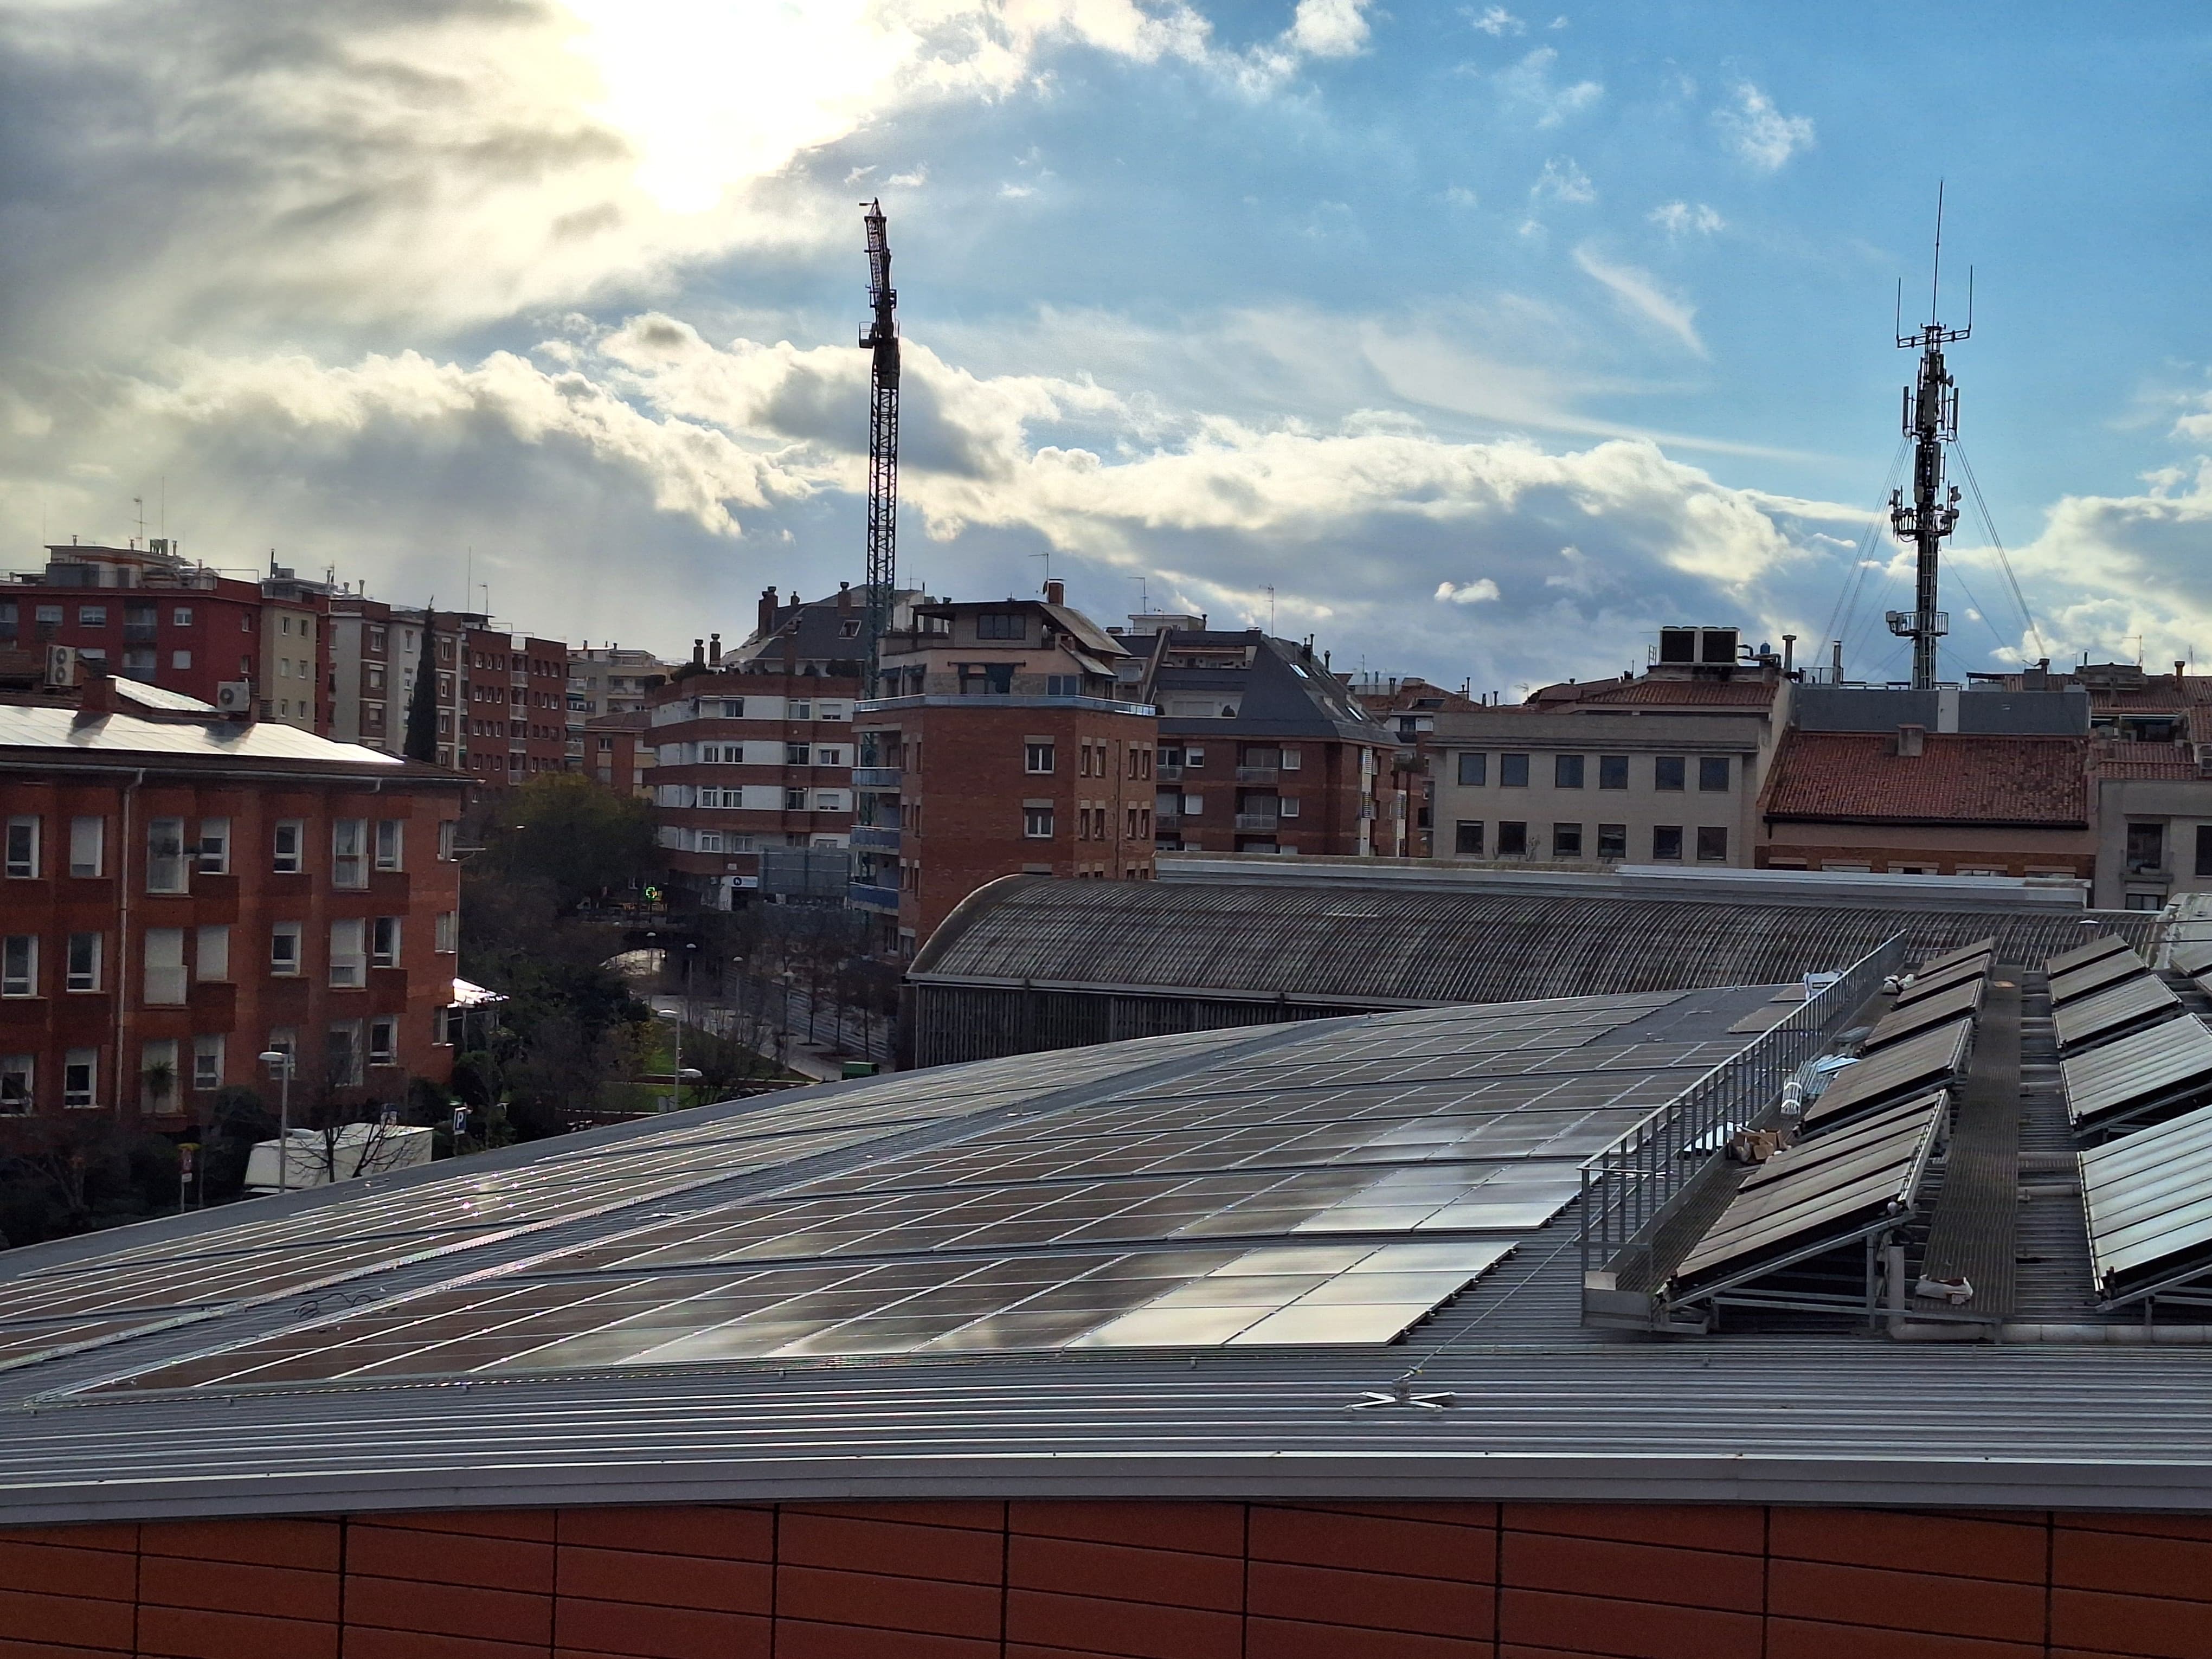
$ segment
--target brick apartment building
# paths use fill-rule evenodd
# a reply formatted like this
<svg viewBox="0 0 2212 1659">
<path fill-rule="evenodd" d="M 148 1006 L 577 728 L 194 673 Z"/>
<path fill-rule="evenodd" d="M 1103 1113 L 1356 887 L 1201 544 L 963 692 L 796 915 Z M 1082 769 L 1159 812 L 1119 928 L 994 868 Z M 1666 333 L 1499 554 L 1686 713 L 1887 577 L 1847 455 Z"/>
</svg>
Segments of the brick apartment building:
<svg viewBox="0 0 2212 1659">
<path fill-rule="evenodd" d="M 906 611 L 907 627 L 885 637 L 879 658 L 877 698 L 860 705 L 859 819 L 853 832 L 857 862 L 851 902 L 881 918 L 883 951 L 909 956 L 969 893 L 996 878 L 1020 872 L 1124 881 L 1152 876 L 1158 723 L 1151 706 L 1128 696 L 1122 669 L 1136 662 L 1126 644 L 1066 605 L 1062 584 L 1051 581 L 1042 600 L 915 601 Z"/>
<path fill-rule="evenodd" d="M 1158 613 L 1133 616 L 1124 642 L 1143 665 L 1132 689 L 1158 708 L 1160 775 L 1153 816 L 1157 843 L 1164 850 L 1363 856 L 1400 850 L 1406 818 L 1404 793 L 1394 763 L 1398 745 L 1393 733 L 1365 715 L 1313 645 L 1273 638 L 1259 630 L 1209 631 L 1203 618 Z"/>
<path fill-rule="evenodd" d="M 454 743 L 454 764 L 478 787 L 506 787 L 545 772 L 566 770 L 568 757 L 568 647 L 565 642 L 495 629 L 482 613 L 436 613 L 431 619 L 443 642 L 449 633 L 455 645 L 459 702 Z"/>
<path fill-rule="evenodd" d="M 252 717 L 222 715 L 193 700 L 94 672 L 73 693 L 23 688 L 0 694 L 0 1111 L 13 1115 L 115 1110 L 162 1128 L 191 1121 L 225 1085 L 264 1084 L 256 1056 L 274 1046 L 299 1056 L 295 1098 L 396 1099 L 411 1075 L 445 1080 L 453 1058 L 440 1030 L 456 966 L 459 878 L 451 842 L 464 788 L 460 778 Z M 15 653 L 13 684 L 24 688 L 37 676 Z"/>
<path fill-rule="evenodd" d="M 1395 732 L 1399 746 L 1392 759 L 1391 791 L 1404 797 L 1403 835 L 1395 855 L 1418 858 L 1436 856 L 1435 787 L 1441 750 L 1436 725 L 1438 714 L 1475 710 L 1480 706 L 1466 690 L 1454 692 L 1416 677 L 1362 675 L 1348 683 L 1355 702 L 1369 718 Z"/>
</svg>

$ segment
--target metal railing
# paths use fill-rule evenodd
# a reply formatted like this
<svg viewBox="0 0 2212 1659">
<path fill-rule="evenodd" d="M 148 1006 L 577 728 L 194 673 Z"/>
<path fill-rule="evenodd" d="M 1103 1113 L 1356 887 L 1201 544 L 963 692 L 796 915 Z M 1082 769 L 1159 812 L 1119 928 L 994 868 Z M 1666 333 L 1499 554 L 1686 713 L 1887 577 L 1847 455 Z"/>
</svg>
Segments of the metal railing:
<svg viewBox="0 0 2212 1659">
<path fill-rule="evenodd" d="M 1238 764 L 1235 769 L 1236 780 L 1240 782 L 1272 782 L 1279 780 L 1280 770 L 1279 766 L 1270 764 Z"/>
<path fill-rule="evenodd" d="M 1873 994 L 1886 976 L 1902 970 L 1905 951 L 1904 934 L 1895 934 L 1797 1007 L 1778 1024 L 1632 1127 L 1583 1167 L 1579 1240 L 1585 1286 L 1591 1271 L 1609 1268 L 1625 1251 L 1654 1232 L 1671 1206 L 1723 1151 L 1728 1135 L 1754 1121 L 1779 1097 L 1784 1081 L 1805 1061 L 1817 1055 L 1832 1036 Z"/>
<path fill-rule="evenodd" d="M 1280 817 L 1277 813 L 1239 812 L 1235 815 L 1235 828 L 1241 830 L 1275 830 L 1279 827 Z"/>
</svg>

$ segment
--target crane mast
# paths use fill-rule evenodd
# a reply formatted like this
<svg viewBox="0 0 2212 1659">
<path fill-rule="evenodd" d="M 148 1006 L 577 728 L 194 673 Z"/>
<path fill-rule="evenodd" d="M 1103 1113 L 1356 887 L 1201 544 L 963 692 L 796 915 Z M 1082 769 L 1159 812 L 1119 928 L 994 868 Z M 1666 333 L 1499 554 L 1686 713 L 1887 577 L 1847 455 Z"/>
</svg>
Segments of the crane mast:
<svg viewBox="0 0 2212 1659">
<path fill-rule="evenodd" d="M 870 272 L 869 299 L 871 319 L 862 326 L 859 343 L 872 352 L 866 571 L 865 579 L 867 635 L 866 695 L 876 695 L 874 682 L 881 641 L 890 627 L 896 578 L 896 507 L 900 354 L 885 217 L 878 199 L 868 204 L 864 218 Z"/>
<path fill-rule="evenodd" d="M 1915 610 L 1886 613 L 1891 633 L 1912 641 L 1911 685 L 1916 690 L 1936 686 L 1937 641 L 1948 632 L 1948 614 L 1939 609 L 1938 569 L 1941 544 L 1954 531 L 1959 517 L 1960 489 L 1945 483 L 1945 449 L 1958 435 L 1959 392 L 1945 362 L 1944 346 L 1969 338 L 1972 326 L 1971 272 L 1967 325 L 1949 330 L 1936 319 L 1940 281 L 1942 196 L 1940 185 L 1929 319 L 1911 335 L 1895 330 L 1898 348 L 1921 353 L 1916 384 L 1903 390 L 1903 431 L 1914 446 L 1913 494 L 1909 506 L 1901 489 L 1893 492 L 1890 506 L 1893 534 L 1916 549 Z"/>
</svg>

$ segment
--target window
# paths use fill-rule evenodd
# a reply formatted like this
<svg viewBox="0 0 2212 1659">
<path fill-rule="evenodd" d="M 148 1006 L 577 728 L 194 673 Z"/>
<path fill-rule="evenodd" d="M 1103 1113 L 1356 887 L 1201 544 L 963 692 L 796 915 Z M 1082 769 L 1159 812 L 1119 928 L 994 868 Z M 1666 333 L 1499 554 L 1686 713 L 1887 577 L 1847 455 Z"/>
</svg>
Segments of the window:
<svg viewBox="0 0 2212 1659">
<path fill-rule="evenodd" d="M 435 918 L 434 948 L 438 953 L 451 954 L 457 951 L 458 930 L 457 912 L 443 912 Z"/>
<path fill-rule="evenodd" d="M 785 764 L 795 766 L 804 766 L 811 763 L 811 746 L 805 743 L 787 743 L 785 746 Z"/>
<path fill-rule="evenodd" d="M 64 1107 L 70 1109 L 89 1109 L 97 1105 L 98 1049 L 94 1048 L 72 1048 L 66 1051 L 64 1066 Z"/>
<path fill-rule="evenodd" d="M 402 917 L 385 916 L 374 919 L 371 933 L 370 963 L 372 966 L 390 968 L 400 966 L 402 953 Z"/>
<path fill-rule="evenodd" d="M 1050 807 L 1030 807 L 1024 808 L 1024 838 L 1049 839 L 1054 836 L 1054 813 Z"/>
<path fill-rule="evenodd" d="M 1660 791 L 1681 791 L 1685 788 L 1686 757 L 1661 756 L 1654 759 L 1654 788 Z"/>
<path fill-rule="evenodd" d="M 2126 824 L 2125 856 L 2126 869 L 2130 873 L 2157 872 L 2164 866 L 2164 825 L 2163 822 L 2132 823 Z"/>
<path fill-rule="evenodd" d="M 1302 769 L 1302 752 L 1297 748 L 1286 747 L 1281 751 L 1280 764 L 1283 770 L 1297 770 Z"/>
<path fill-rule="evenodd" d="M 1626 790 L 1628 787 L 1628 757 L 1625 756 L 1600 756 L 1598 788 Z"/>
<path fill-rule="evenodd" d="M 196 957 L 197 976 L 201 982 L 224 982 L 229 980 L 229 954 L 230 927 L 227 924 L 201 926 L 198 930 Z"/>
<path fill-rule="evenodd" d="M 1525 856 L 1528 851 L 1526 822 L 1502 821 L 1498 825 L 1496 852 L 1501 857 Z"/>
<path fill-rule="evenodd" d="M 42 640 L 54 639 L 63 620 L 63 608 L 58 605 L 39 605 L 34 607 L 34 625 L 37 637 Z"/>
<path fill-rule="evenodd" d="M 395 872 L 403 869 L 404 820 L 379 820 L 375 825 L 374 866 L 378 871 Z"/>
<path fill-rule="evenodd" d="M 360 918 L 334 920 L 331 922 L 328 971 L 328 983 L 335 988 L 358 988 L 365 984 L 366 961 L 364 949 L 366 923 Z"/>
<path fill-rule="evenodd" d="M 1704 757 L 1699 759 L 1699 788 L 1701 792 L 1726 792 L 1730 787 L 1730 762 L 1729 757 Z"/>
<path fill-rule="evenodd" d="M 1054 771 L 1054 746 L 1050 741 L 1042 742 L 1032 741 L 1024 744 L 1025 772 L 1034 775 L 1049 775 Z"/>
<path fill-rule="evenodd" d="M 21 1114 L 32 1110 L 35 1097 L 35 1058 L 30 1054 L 0 1055 L 0 1113 Z"/>
<path fill-rule="evenodd" d="M 1475 752 L 1461 752 L 1457 757 L 1457 781 L 1463 786 L 1480 786 L 1486 783 L 1486 754 Z"/>
<path fill-rule="evenodd" d="M 1205 750 L 1201 747 L 1187 747 L 1184 752 L 1183 763 L 1189 769 L 1201 769 L 1205 763 Z"/>
<path fill-rule="evenodd" d="M 38 995 L 38 960 L 40 939 L 33 934 L 7 935 L 0 943 L 0 997 L 27 998 Z"/>
<path fill-rule="evenodd" d="M 2212 876 L 2212 825 L 2200 825 L 2196 829 L 2195 872 L 2197 876 Z"/>
<path fill-rule="evenodd" d="M 301 972 L 301 943 L 302 924 L 295 922 L 276 922 L 271 926 L 270 945 L 270 969 L 272 975 L 281 976 L 296 976 Z"/>
<path fill-rule="evenodd" d="M 71 933 L 68 937 L 64 988 L 70 992 L 97 992 L 101 987 L 102 935 L 95 932 Z"/>
<path fill-rule="evenodd" d="M 1528 786 L 1529 773 L 1529 757 L 1526 754 L 1506 753 L 1499 756 L 1499 787 L 1524 787 Z"/>
<path fill-rule="evenodd" d="M 358 889 L 367 885 L 367 820 L 348 818 L 332 821 L 332 885 L 341 889 Z"/>
<path fill-rule="evenodd" d="M 272 870 L 277 873 L 299 873 L 303 870 L 304 821 L 296 819 L 277 821 L 274 827 L 274 835 Z"/>
<path fill-rule="evenodd" d="M 1455 856 L 1481 856 L 1484 853 L 1486 823 L 1481 821 L 1459 821 L 1455 825 Z"/>
<path fill-rule="evenodd" d="M 980 639 L 1020 641 L 1025 638 L 1024 617 L 1019 613 L 1002 613 L 983 612 L 975 616 L 975 635 Z"/>
<path fill-rule="evenodd" d="M 1725 827 L 1698 827 L 1696 839 L 1696 854 L 1698 861 L 1725 863 L 1729 856 L 1728 846 L 1729 832 Z"/>
<path fill-rule="evenodd" d="M 386 1066 L 398 1065 L 398 1020 L 392 1016 L 381 1016 L 370 1020 L 368 1027 L 368 1063 L 373 1066 Z"/>
<path fill-rule="evenodd" d="M 175 1039 L 152 1039 L 141 1043 L 138 1076 L 143 1109 L 155 1112 L 177 1110 L 173 1098 L 178 1088 L 179 1044 Z M 159 1082 L 149 1074 L 160 1073 Z"/>
<path fill-rule="evenodd" d="M 1579 859 L 1583 851 L 1583 826 L 1579 823 L 1554 823 L 1553 830 L 1553 856 L 1561 859 Z"/>
<path fill-rule="evenodd" d="M 1679 826 L 1654 826 L 1652 843 L 1652 857 L 1655 861 L 1680 861 L 1682 856 L 1682 829 Z"/>
<path fill-rule="evenodd" d="M 173 669 L 179 671 L 189 671 L 192 665 L 192 653 L 188 650 L 175 650 L 171 653 Z"/>
<path fill-rule="evenodd" d="M 784 810 L 788 811 L 804 811 L 808 809 L 807 791 L 802 787 L 791 787 L 784 790 Z"/>
<path fill-rule="evenodd" d="M 1585 757 L 1579 755 L 1559 754 L 1554 757 L 1554 787 L 1580 789 L 1584 787 Z"/>
<path fill-rule="evenodd" d="M 963 696 L 983 695 L 1004 696 L 1011 694 L 1013 664 L 962 665 L 957 665 L 958 692 Z"/>
<path fill-rule="evenodd" d="M 356 1086 L 362 1082 L 362 1024 L 358 1021 L 335 1023 L 328 1027 L 326 1036 L 326 1082 L 332 1086 Z"/>
<path fill-rule="evenodd" d="M 83 605 L 79 607 L 78 619 L 80 626 L 89 628 L 106 627 L 107 620 L 107 607 L 103 605 Z"/>
<path fill-rule="evenodd" d="M 7 819 L 5 836 L 5 875 L 11 878 L 37 878 L 40 870 L 40 819 L 36 817 L 15 817 Z"/>
<path fill-rule="evenodd" d="M 75 817 L 70 819 L 70 873 L 74 878 L 98 878 L 104 872 L 104 819 L 98 817 Z"/>
<path fill-rule="evenodd" d="M 1601 860 L 1626 860 L 1627 854 L 1627 832 L 1626 824 L 1601 824 L 1596 827 L 1596 856 Z"/>
<path fill-rule="evenodd" d="M 186 980 L 184 959 L 184 929 L 180 927 L 148 927 L 143 936 L 144 1000 L 148 1005 L 180 1006 L 186 1001 Z"/>
<path fill-rule="evenodd" d="M 2161 909 L 2164 902 L 2162 896 L 2154 892 L 2141 892 L 2130 891 L 2124 895 L 2124 908 L 2130 911 L 2154 912 Z"/>
<path fill-rule="evenodd" d="M 1081 677 L 1074 675 L 1048 675 L 1047 678 L 1046 695 L 1051 697 L 1073 697 L 1081 695 Z"/>
<path fill-rule="evenodd" d="M 227 817 L 204 817 L 199 822 L 198 872 L 203 875 L 224 875 L 228 873 L 228 862 L 231 821 Z"/>
<path fill-rule="evenodd" d="M 814 719 L 811 700 L 794 700 L 788 706 L 788 719 L 796 721 L 807 721 Z"/>
<path fill-rule="evenodd" d="M 145 890 L 150 894 L 177 894 L 187 891 L 184 839 L 184 820 L 179 817 L 157 817 L 149 820 Z"/>
</svg>

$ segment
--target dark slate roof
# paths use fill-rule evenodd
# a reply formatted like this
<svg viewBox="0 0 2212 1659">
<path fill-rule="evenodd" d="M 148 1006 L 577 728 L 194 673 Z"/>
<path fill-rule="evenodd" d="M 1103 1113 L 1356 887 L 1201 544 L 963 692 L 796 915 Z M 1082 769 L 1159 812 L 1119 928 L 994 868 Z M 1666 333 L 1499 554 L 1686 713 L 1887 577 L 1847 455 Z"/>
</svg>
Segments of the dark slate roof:
<svg viewBox="0 0 2212 1659">
<path fill-rule="evenodd" d="M 1895 732 L 1810 732 L 1792 730 L 1778 750 L 1759 809 L 1769 820 L 1990 825 L 2058 829 L 2083 829 L 2088 822 L 2086 740 L 2063 737 L 2024 737 L 1928 732 L 1919 757 L 1899 756 Z"/>
<path fill-rule="evenodd" d="M 909 971 L 916 983 L 1018 983 L 1269 998 L 1354 1006 L 1492 1000 L 1781 981 L 1848 964 L 1900 931 L 1916 954 L 1935 954 L 1994 933 L 2010 957 L 2036 962 L 2092 936 L 2077 908 L 2034 912 L 1956 899 L 1941 908 L 1889 908 L 1875 902 L 1796 905 L 1729 898 L 1629 898 L 1610 891 L 1458 891 L 1336 884 L 1317 866 L 1308 881 L 1108 883 L 1011 876 L 972 894 L 930 940 Z M 2091 925 L 2147 941 L 2153 918 L 2099 912 Z"/>
<path fill-rule="evenodd" d="M 1307 738 L 1395 745 L 1396 735 L 1366 715 L 1344 685 L 1320 660 L 1310 657 L 1297 643 L 1252 632 L 1177 631 L 1164 647 L 1251 647 L 1250 666 L 1188 667 L 1163 665 L 1153 671 L 1149 696 L 1165 710 L 1170 697 L 1211 693 L 1239 697 L 1236 719 L 1161 714 L 1162 732 L 1182 737 L 1216 736 L 1224 739 Z"/>
</svg>

